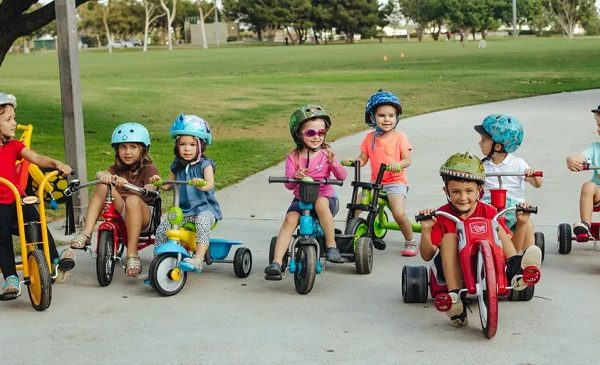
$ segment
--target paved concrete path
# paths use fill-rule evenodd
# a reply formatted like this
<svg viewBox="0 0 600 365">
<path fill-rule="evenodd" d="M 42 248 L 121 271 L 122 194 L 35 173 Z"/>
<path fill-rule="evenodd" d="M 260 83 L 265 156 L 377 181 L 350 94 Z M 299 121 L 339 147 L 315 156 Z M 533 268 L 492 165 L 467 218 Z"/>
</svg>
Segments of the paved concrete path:
<svg viewBox="0 0 600 365">
<path fill-rule="evenodd" d="M 402 238 L 399 232 L 388 233 L 388 250 L 375 252 L 374 271 L 369 275 L 356 275 L 353 264 L 331 265 L 318 277 L 313 292 L 304 296 L 296 294 L 291 276 L 280 282 L 268 282 L 263 279 L 263 269 L 267 263 L 269 240 L 277 231 L 291 195 L 281 185 L 268 185 L 267 176 L 283 174 L 282 164 L 259 173 L 217 193 L 225 216 L 214 235 L 243 240 L 252 251 L 254 262 L 252 274 L 246 279 L 235 278 L 231 264 L 207 266 L 203 275 L 189 277 L 185 288 L 175 297 L 162 298 L 139 280 L 126 278 L 122 271 L 117 270 L 113 283 L 104 289 L 97 285 L 94 263 L 88 254 L 79 252 L 77 266 L 67 283 L 53 286 L 52 307 L 41 313 L 33 311 L 26 294 L 16 301 L 0 304 L 3 346 L 2 364 L 46 363 L 51 364 L 184 364 L 291 363 L 406 364 L 410 363 L 521 364 L 596 364 L 600 354 L 597 344 L 600 333 L 600 289 L 600 254 L 589 244 L 575 244 L 571 255 L 558 255 L 556 241 L 556 226 L 562 222 L 575 222 L 578 218 L 578 194 L 580 185 L 590 174 L 567 172 L 564 161 L 567 154 L 579 151 L 598 139 L 590 109 L 600 103 L 600 89 L 499 102 L 438 112 L 402 120 L 399 128 L 405 131 L 413 144 L 413 163 L 408 171 L 411 187 L 407 210 L 412 217 L 420 208 L 440 206 L 444 201 L 437 169 L 449 154 L 467 150 L 479 154 L 478 137 L 472 127 L 490 113 L 509 113 L 524 123 L 526 133 L 524 146 L 517 151 L 533 167 L 545 171 L 545 182 L 541 189 L 527 188 L 528 200 L 539 206 L 540 214 L 535 218 L 536 228 L 546 234 L 546 260 L 543 267 L 543 278 L 532 301 L 523 303 L 501 302 L 499 306 L 499 329 L 495 338 L 489 341 L 482 336 L 476 305 L 472 305 L 469 327 L 458 329 L 451 327 L 447 318 L 433 308 L 431 300 L 425 304 L 403 304 L 401 294 L 401 269 L 404 264 L 422 264 L 421 258 L 404 258 L 400 255 Z M 340 158 L 356 157 L 363 133 L 334 142 L 334 149 Z M 141 251 L 145 273 L 151 259 L 151 250 Z M 343 203 L 349 202 L 350 186 L 338 190 Z M 342 228 L 345 213 L 343 209 L 338 216 L 337 227 Z M 54 227 L 59 236 L 61 227 Z"/>
</svg>

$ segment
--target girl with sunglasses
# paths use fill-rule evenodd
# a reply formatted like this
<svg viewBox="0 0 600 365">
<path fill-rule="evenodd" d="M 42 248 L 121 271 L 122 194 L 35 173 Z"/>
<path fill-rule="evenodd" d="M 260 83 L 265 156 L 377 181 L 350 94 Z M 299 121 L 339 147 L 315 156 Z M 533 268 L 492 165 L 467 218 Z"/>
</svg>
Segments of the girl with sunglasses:
<svg viewBox="0 0 600 365">
<path fill-rule="evenodd" d="M 285 165 L 285 176 L 300 179 L 308 176 L 314 179 L 330 178 L 332 173 L 338 180 L 344 180 L 348 173 L 335 157 L 329 146 L 325 141 L 327 133 L 331 125 L 331 119 L 324 109 L 317 105 L 309 104 L 296 109 L 290 119 L 289 128 L 296 147 L 287 157 Z M 331 185 L 320 185 L 319 197 L 315 203 L 315 210 L 325 235 L 326 253 L 327 262 L 341 263 L 345 262 L 336 246 L 333 217 L 339 211 L 339 202 Z M 286 214 L 278 235 L 273 260 L 265 269 L 265 274 L 272 276 L 281 275 L 281 264 L 292 238 L 294 231 L 299 223 L 301 211 L 299 207 L 299 186 L 295 183 L 285 184 L 286 188 L 293 191 L 294 198 Z"/>
<path fill-rule="evenodd" d="M 403 132 L 395 130 L 403 110 L 399 99 L 395 94 L 380 89 L 369 98 L 365 108 L 365 123 L 374 129 L 365 136 L 360 146 L 360 154 L 357 159 L 363 167 L 370 160 L 371 172 L 371 181 L 375 182 L 379 168 L 382 162 L 391 168 L 384 173 L 382 181 L 383 188 L 382 192 L 386 194 L 390 207 L 391 212 L 405 239 L 405 245 L 402 256 L 416 256 L 418 251 L 413 235 L 411 223 L 405 212 L 405 202 L 409 188 L 405 170 L 411 163 L 411 153 L 412 147 L 407 137 Z M 382 250 L 385 246 L 374 245 Z"/>
</svg>

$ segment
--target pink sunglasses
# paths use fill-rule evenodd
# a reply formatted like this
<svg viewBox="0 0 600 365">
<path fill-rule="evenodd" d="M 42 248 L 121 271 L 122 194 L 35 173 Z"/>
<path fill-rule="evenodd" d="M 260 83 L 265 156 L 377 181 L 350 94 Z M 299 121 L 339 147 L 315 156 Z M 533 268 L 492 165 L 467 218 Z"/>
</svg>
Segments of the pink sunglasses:
<svg viewBox="0 0 600 365">
<path fill-rule="evenodd" d="M 327 130 L 323 129 L 315 130 L 317 129 L 309 129 L 303 132 L 304 136 L 309 137 L 313 137 L 319 135 L 317 136 L 322 137 L 326 135 L 327 134 Z"/>
</svg>

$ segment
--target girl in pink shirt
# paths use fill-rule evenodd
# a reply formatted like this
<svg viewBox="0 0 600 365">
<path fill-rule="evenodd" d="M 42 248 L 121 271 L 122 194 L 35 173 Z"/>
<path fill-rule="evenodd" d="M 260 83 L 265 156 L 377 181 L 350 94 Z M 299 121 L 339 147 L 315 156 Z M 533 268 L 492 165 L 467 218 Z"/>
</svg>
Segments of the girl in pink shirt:
<svg viewBox="0 0 600 365">
<path fill-rule="evenodd" d="M 382 184 L 391 208 L 391 212 L 405 239 L 405 247 L 402 252 L 403 256 L 415 256 L 418 251 L 413 235 L 411 223 L 405 212 L 405 201 L 408 190 L 408 182 L 404 171 L 411 163 L 411 151 L 412 147 L 405 134 L 395 129 L 402 113 L 402 109 L 399 98 L 394 94 L 380 89 L 369 98 L 365 110 L 365 123 L 376 130 L 367 134 L 363 140 L 360 147 L 361 153 L 357 159 L 363 167 L 370 159 L 371 173 L 371 181 L 375 181 L 380 164 L 387 164 L 392 171 L 386 171 L 383 176 Z"/>
<path fill-rule="evenodd" d="M 326 134 L 331 125 L 331 119 L 321 106 L 308 104 L 299 108 L 292 114 L 289 125 L 290 132 L 296 144 L 296 148 L 287 156 L 285 167 L 285 176 L 300 179 L 308 176 L 314 179 L 321 179 L 328 178 L 333 174 L 336 179 L 343 180 L 347 177 L 347 172 L 336 159 L 329 145 L 325 142 Z M 314 207 L 325 236 L 326 258 L 329 262 L 340 263 L 345 262 L 336 246 L 333 217 L 339 209 L 339 202 L 331 185 L 321 185 L 318 198 L 314 205 Z M 294 198 L 287 212 L 278 234 L 272 262 L 265 269 L 265 274 L 272 276 L 281 275 L 281 264 L 292 238 L 293 233 L 299 223 L 301 211 L 299 207 L 299 185 L 295 183 L 284 184 L 289 190 L 293 190 Z"/>
</svg>

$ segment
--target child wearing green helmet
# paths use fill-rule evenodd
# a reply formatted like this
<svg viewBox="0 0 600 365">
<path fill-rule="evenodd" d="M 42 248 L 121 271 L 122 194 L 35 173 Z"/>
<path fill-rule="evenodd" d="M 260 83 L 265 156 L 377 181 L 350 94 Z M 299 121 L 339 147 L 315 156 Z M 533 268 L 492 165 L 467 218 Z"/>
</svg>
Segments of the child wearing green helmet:
<svg viewBox="0 0 600 365">
<path fill-rule="evenodd" d="M 506 207 L 512 207 L 517 205 L 526 206 L 525 197 L 525 182 L 529 183 L 532 187 L 538 188 L 542 186 L 544 179 L 540 176 L 527 176 L 533 174 L 534 170 L 522 159 L 513 154 L 522 144 L 524 133 L 522 125 L 516 118 L 501 114 L 492 114 L 483 119 L 482 125 L 473 126 L 480 135 L 479 145 L 482 152 L 486 157 L 482 160 L 486 173 L 517 172 L 524 172 L 526 176 L 506 176 L 502 178 L 502 187 L 507 190 L 507 196 Z M 509 212 L 505 217 L 507 226 L 514 231 L 512 239 L 518 252 L 526 249 L 535 242 L 533 222 L 520 213 Z M 485 182 L 482 200 L 487 203 L 491 202 L 490 189 L 499 189 L 499 182 L 497 177 L 488 177 Z"/>
<path fill-rule="evenodd" d="M 365 109 L 365 123 L 374 129 L 365 136 L 360 145 L 360 155 L 354 160 L 359 160 L 362 167 L 370 160 L 371 172 L 371 181 L 375 182 L 379 168 L 382 163 L 387 164 L 391 169 L 385 172 L 382 180 L 383 190 L 390 204 L 390 210 L 405 239 L 405 246 L 402 252 L 402 256 L 416 256 L 418 252 L 413 235 L 411 223 L 405 211 L 405 202 L 409 188 L 405 170 L 411 163 L 411 155 L 412 147 L 405 133 L 396 129 L 402 110 L 399 98 L 395 94 L 380 89 L 368 99 Z M 381 245 L 374 243 L 376 248 L 383 249 L 385 245 Z"/>
<path fill-rule="evenodd" d="M 11 182 L 20 189 L 23 196 L 25 187 L 19 186 L 16 170 L 16 161 L 23 159 L 42 167 L 56 169 L 63 175 L 70 174 L 72 170 L 70 166 L 29 149 L 15 137 L 17 125 L 15 111 L 17 104 L 16 96 L 0 91 L 0 176 Z M 15 258 L 12 239 L 13 225 L 16 225 L 17 217 L 14 195 L 7 185 L 0 184 L 0 269 L 5 279 L 0 296 L 3 300 L 16 299 L 19 292 L 19 280 L 16 269 Z M 74 267 L 74 256 L 72 250 L 66 250 L 59 254 L 52 236 L 48 230 L 50 257 L 53 263 L 53 267 L 57 265 L 57 278 L 59 282 L 64 280 L 68 271 Z M 22 209 L 25 220 L 39 221 L 39 214 L 34 206 L 25 204 Z"/>
<path fill-rule="evenodd" d="M 290 133 L 296 145 L 295 149 L 287 156 L 285 164 L 285 176 L 300 179 L 307 177 L 318 179 L 330 178 L 332 173 L 336 179 L 343 180 L 347 177 L 347 170 L 339 163 L 329 145 L 325 142 L 327 133 L 331 125 L 331 119 L 325 110 L 320 106 L 312 104 L 307 104 L 296 109 L 290 119 L 289 125 Z M 315 203 L 315 210 L 325 235 L 326 255 L 327 261 L 338 263 L 345 262 L 336 245 L 333 217 L 339 209 L 339 202 L 332 185 L 321 185 L 318 198 Z M 293 191 L 294 198 L 286 213 L 284 220 L 278 234 L 272 262 L 265 269 L 265 274 L 272 277 L 282 276 L 281 267 L 283 258 L 291 242 L 293 233 L 300 221 L 299 193 L 299 184 L 285 184 L 286 188 Z"/>
<path fill-rule="evenodd" d="M 430 220 L 422 221 L 420 245 L 420 251 L 422 258 L 426 261 L 432 260 L 440 279 L 446 282 L 453 304 L 447 314 L 455 326 L 465 326 L 467 322 L 466 305 L 459 298 L 459 290 L 463 288 L 462 275 L 458 254 L 458 237 L 455 223 L 446 217 L 440 216 L 435 216 Z M 437 209 L 453 215 L 462 220 L 474 217 L 493 218 L 497 212 L 495 208 L 478 200 L 486 178 L 484 168 L 480 159 L 468 152 L 451 155 L 439 169 L 444 184 L 443 191 L 445 192 L 448 203 Z M 521 255 L 517 255 L 516 251 L 509 235 L 505 230 L 501 229 L 497 233 L 501 242 L 506 263 L 506 275 L 509 283 L 513 283 L 513 278 L 522 274 L 522 269 L 531 265 L 539 268 L 541 261 L 541 250 L 535 245 L 531 246 Z M 515 290 L 523 290 L 527 285 L 520 279 L 514 282 Z M 419 212 L 426 215 L 433 213 L 432 209 L 424 209 Z"/>
<path fill-rule="evenodd" d="M 591 222 L 594 206 L 600 203 L 600 179 L 599 170 L 594 170 L 591 181 L 587 181 L 582 185 L 580 195 L 580 222 L 573 224 L 573 232 L 578 235 L 583 234 L 591 235 Z M 590 145 L 582 152 L 567 156 L 566 162 L 568 170 L 576 172 L 583 171 L 584 163 L 588 163 L 592 166 L 600 166 L 600 142 L 595 142 Z M 600 104 L 598 107 L 591 110 L 594 116 L 597 129 L 597 134 L 600 135 Z"/>
<path fill-rule="evenodd" d="M 195 182 L 202 180 L 206 183 L 202 186 L 190 186 L 178 185 L 179 197 L 179 206 L 183 209 L 184 219 L 183 224 L 189 222 L 194 223 L 196 228 L 196 248 L 195 257 L 185 258 L 183 260 L 193 266 L 195 272 L 200 273 L 203 266 L 205 255 L 208 250 L 210 240 L 209 236 L 211 228 L 217 221 L 223 219 L 220 206 L 215 197 L 215 182 L 214 175 L 216 163 L 204 154 L 206 147 L 212 143 L 212 134 L 208 123 L 203 119 L 194 115 L 185 115 L 181 113 L 174 121 L 170 129 L 170 135 L 175 141 L 174 151 L 175 157 L 169 171 L 168 180 L 186 181 L 191 180 Z M 169 221 L 165 218 L 156 229 L 155 244 L 159 245 L 167 242 L 167 231 L 170 227 Z M 165 184 L 160 188 L 167 191 L 173 189 L 173 185 Z M 161 180 L 160 175 L 152 176 L 151 181 Z"/>
<path fill-rule="evenodd" d="M 144 126 L 135 122 L 126 122 L 116 127 L 111 138 L 111 145 L 114 150 L 114 163 L 105 170 L 96 172 L 96 178 L 103 183 L 96 186 L 90 199 L 84 222 L 84 228 L 72 238 L 69 244 L 72 249 L 83 249 L 90 244 L 90 240 L 97 221 L 102 212 L 109 185 L 116 208 L 124 218 L 127 231 L 126 275 L 135 277 L 141 273 L 142 267 L 138 252 L 138 239 L 141 232 L 151 224 L 152 211 L 150 206 L 153 197 L 143 197 L 123 187 L 127 183 L 150 190 L 157 190 L 149 178 L 159 173 L 149 154 L 150 142 L 150 135 Z"/>
</svg>

